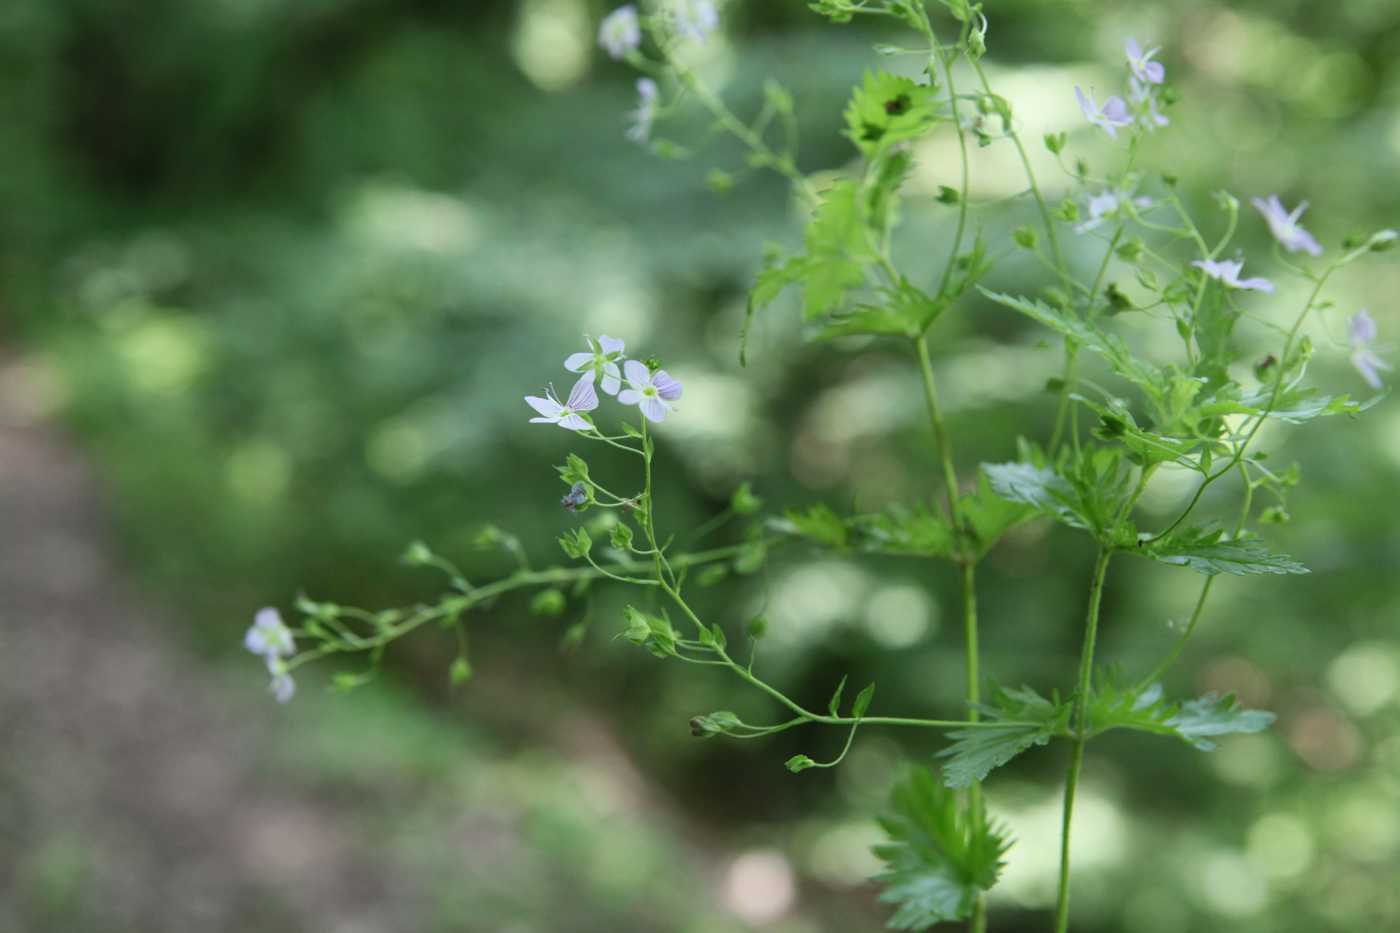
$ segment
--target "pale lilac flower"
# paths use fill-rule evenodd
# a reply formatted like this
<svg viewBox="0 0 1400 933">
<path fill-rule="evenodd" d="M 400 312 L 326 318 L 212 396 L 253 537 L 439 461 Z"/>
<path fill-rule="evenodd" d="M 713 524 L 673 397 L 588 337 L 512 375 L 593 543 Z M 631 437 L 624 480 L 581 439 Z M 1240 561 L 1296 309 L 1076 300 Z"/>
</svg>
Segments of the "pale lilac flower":
<svg viewBox="0 0 1400 933">
<path fill-rule="evenodd" d="M 1259 277 L 1241 280 L 1239 276 L 1243 266 L 1243 261 L 1221 260 L 1197 260 L 1190 264 L 1201 269 L 1210 277 L 1220 281 L 1229 288 L 1248 290 L 1255 290 L 1271 294 L 1275 287 L 1269 280 Z"/>
<path fill-rule="evenodd" d="M 268 671 L 271 676 L 269 690 L 278 704 L 285 704 L 291 700 L 295 692 L 295 683 L 287 669 L 284 661 L 280 658 L 269 655 L 266 660 Z"/>
<path fill-rule="evenodd" d="M 1100 193 L 1089 198 L 1087 209 L 1089 215 L 1088 219 L 1072 228 L 1076 234 L 1082 234 L 1098 227 L 1108 219 L 1117 215 L 1128 199 L 1116 192 L 1106 189 Z M 1131 199 L 1131 203 L 1137 208 L 1147 208 L 1153 204 L 1151 197 L 1142 196 Z"/>
<path fill-rule="evenodd" d="M 631 113 L 633 123 L 627 132 L 627 137 L 636 143 L 644 143 L 649 140 L 658 105 L 659 89 L 655 81 L 646 77 L 638 79 L 636 86 L 639 97 L 639 106 Z"/>
<path fill-rule="evenodd" d="M 595 410 L 598 406 L 598 400 L 591 375 L 580 378 L 573 387 L 566 403 L 560 403 L 553 393 L 552 387 L 544 398 L 532 396 L 525 397 L 525 401 L 538 412 L 541 417 L 530 418 L 530 423 L 552 423 L 567 429 L 577 431 L 590 429 L 591 425 L 580 413 Z"/>
<path fill-rule="evenodd" d="M 588 502 L 588 490 L 584 482 L 575 482 L 567 494 L 562 498 L 561 503 L 565 509 L 571 512 L 575 512 Z"/>
<path fill-rule="evenodd" d="M 1133 120 L 1126 103 L 1121 97 L 1114 96 L 1107 99 L 1101 109 L 1091 94 L 1087 95 L 1076 85 L 1075 93 L 1082 111 L 1089 122 L 1102 128 L 1112 137 L 1116 138 L 1117 129 L 1131 125 Z"/>
<path fill-rule="evenodd" d="M 629 4 L 617 8 L 602 20 L 598 35 L 598 43 L 613 60 L 620 60 L 640 46 L 642 35 L 637 10 L 634 5 Z"/>
<path fill-rule="evenodd" d="M 295 653 L 295 645 L 293 636 L 290 630 L 284 623 L 277 609 L 267 606 L 256 613 L 254 622 L 245 633 L 244 644 L 245 648 L 255 654 L 271 659 L 289 656 Z"/>
<path fill-rule="evenodd" d="M 1150 131 L 1158 127 L 1164 127 L 1170 124 L 1169 119 L 1158 110 L 1158 102 L 1152 86 L 1144 83 L 1133 77 L 1130 81 L 1130 98 L 1136 107 L 1140 124 Z"/>
<path fill-rule="evenodd" d="M 1353 366 L 1373 389 L 1380 389 L 1384 386 L 1377 370 L 1389 370 L 1393 368 L 1374 353 L 1370 346 L 1377 337 L 1377 328 L 1374 320 L 1364 308 L 1351 317 L 1349 325 L 1349 334 L 1352 347 L 1351 362 Z"/>
<path fill-rule="evenodd" d="M 621 387 L 619 362 L 622 358 L 625 344 L 622 340 L 601 334 L 596 341 L 587 337 L 590 347 L 590 351 L 571 354 L 564 362 L 565 368 L 571 372 L 582 373 L 601 387 L 604 392 L 615 396 Z"/>
<path fill-rule="evenodd" d="M 672 12 L 676 33 L 683 38 L 698 42 L 704 41 L 719 28 L 720 20 L 717 8 L 712 0 L 673 0 Z"/>
<path fill-rule="evenodd" d="M 1155 47 L 1145 53 L 1134 38 L 1128 38 L 1125 45 L 1126 56 L 1134 78 L 1140 81 L 1156 85 L 1162 84 L 1165 76 L 1164 65 L 1151 60 L 1160 51 L 1160 47 Z"/>
<path fill-rule="evenodd" d="M 622 390 L 618 396 L 618 401 L 627 405 L 638 405 L 645 416 L 653 422 L 661 422 L 672 408 L 671 404 L 682 396 L 682 385 L 661 369 L 652 374 L 646 365 L 636 360 L 628 360 L 624 365 L 624 373 L 630 388 Z"/>
<path fill-rule="evenodd" d="M 1308 206 L 1308 202 L 1302 201 L 1292 213 L 1288 212 L 1277 195 L 1271 195 L 1267 200 L 1256 198 L 1252 199 L 1252 203 L 1265 219 L 1274 238 L 1290 253 L 1305 251 L 1314 256 L 1319 256 L 1323 250 L 1311 234 L 1301 227 L 1297 222 Z"/>
</svg>

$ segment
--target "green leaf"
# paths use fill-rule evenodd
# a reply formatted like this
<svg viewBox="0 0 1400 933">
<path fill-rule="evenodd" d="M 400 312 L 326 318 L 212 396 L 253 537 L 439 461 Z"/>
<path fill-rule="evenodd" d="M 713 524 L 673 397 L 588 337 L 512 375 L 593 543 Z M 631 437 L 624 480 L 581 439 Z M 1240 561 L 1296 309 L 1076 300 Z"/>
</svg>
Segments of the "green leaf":
<svg viewBox="0 0 1400 933">
<path fill-rule="evenodd" d="M 808 319 L 820 317 L 840 306 L 848 289 L 859 286 L 865 282 L 864 262 L 872 258 L 866 225 L 861 216 L 858 185 L 853 179 L 841 179 L 826 191 L 805 233 L 806 255 L 799 277 L 804 284 L 804 316 Z"/>
<path fill-rule="evenodd" d="M 647 648 L 656 657 L 663 658 L 676 655 L 675 646 L 676 635 L 669 621 L 663 617 L 654 616 L 640 611 L 628 605 L 624 610 L 627 627 L 622 633 L 622 637 L 636 645 Z"/>
<path fill-rule="evenodd" d="M 558 539 L 562 550 L 571 558 L 576 559 L 584 558 L 591 552 L 592 540 L 586 529 L 580 527 L 567 532 Z"/>
<path fill-rule="evenodd" d="M 856 532 L 860 549 L 867 552 L 899 555 L 953 558 L 956 552 L 954 531 L 948 520 L 940 513 L 924 505 L 917 505 L 912 509 L 897 505 L 886 512 L 855 516 L 849 520 L 850 527 Z"/>
<path fill-rule="evenodd" d="M 743 482 L 735 490 L 731 497 L 730 507 L 736 515 L 749 515 L 758 511 L 762 506 L 763 500 L 754 494 L 749 482 Z"/>
<path fill-rule="evenodd" d="M 864 717 L 873 699 L 875 688 L 875 684 L 871 683 L 858 694 L 853 704 L 852 711 L 852 717 L 856 719 L 860 719 Z"/>
<path fill-rule="evenodd" d="M 952 731 L 948 734 L 955 742 L 937 756 L 949 759 L 943 769 L 943 783 L 950 788 L 961 788 L 982 780 L 992 771 L 1034 746 L 1047 744 L 1051 738 L 1066 729 L 1072 709 L 1070 705 L 1044 698 L 1027 686 L 1016 689 L 994 688 L 985 716 L 996 724 Z"/>
<path fill-rule="evenodd" d="M 784 530 L 789 533 L 810 539 L 824 546 L 838 550 L 845 550 L 848 544 L 848 529 L 844 522 L 825 503 L 819 503 L 803 511 L 791 509 L 786 512 Z"/>
<path fill-rule="evenodd" d="M 887 926 L 901 930 L 923 930 L 935 924 L 968 918 L 978 895 L 996 885 L 1010 841 L 1004 831 L 974 817 L 960 806 L 957 795 L 940 785 L 927 769 L 920 769 L 898 784 L 892 794 L 889 812 L 878 820 L 888 840 L 872 850 L 886 864 L 875 880 L 884 888 L 878 900 L 896 906 Z"/>
<path fill-rule="evenodd" d="M 816 762 L 808 756 L 803 754 L 799 754 L 792 757 L 785 762 L 785 766 L 791 773 L 799 773 L 810 768 L 816 767 Z"/>
<path fill-rule="evenodd" d="M 836 316 L 820 335 L 824 338 L 859 335 L 916 337 L 922 334 L 948 306 L 948 300 L 936 300 L 902 278 L 896 287 L 879 289 L 880 303 L 861 304 L 849 312 Z"/>
<path fill-rule="evenodd" d="M 1234 733 L 1255 733 L 1267 728 L 1276 720 L 1272 712 L 1243 709 L 1231 694 L 1221 697 L 1207 695 L 1200 698 L 1182 702 L 1179 712 L 1168 722 L 1176 733 L 1200 750 L 1209 751 L 1215 749 L 1215 743 L 1205 737 Z"/>
<path fill-rule="evenodd" d="M 861 85 L 855 88 L 850 102 L 845 111 L 846 134 L 868 158 L 892 146 L 919 137 L 937 121 L 936 87 L 917 83 L 909 78 L 885 72 L 867 72 Z"/>
<path fill-rule="evenodd" d="M 962 499 L 961 505 L 963 517 L 966 522 L 976 556 L 980 557 L 988 553 L 1009 529 L 1031 517 L 1035 513 L 1032 508 L 1022 503 L 1012 501 L 997 494 L 993 489 L 985 471 L 979 473 L 978 489 Z"/>
<path fill-rule="evenodd" d="M 839 707 L 842 694 L 845 685 L 847 681 L 847 677 L 843 676 L 829 702 L 828 709 L 831 716 L 835 717 L 839 716 Z"/>
<path fill-rule="evenodd" d="M 1185 566 L 1205 575 L 1228 573 L 1237 575 L 1254 574 L 1301 574 L 1310 572 L 1305 566 L 1286 555 L 1270 553 L 1257 538 L 1247 534 L 1228 540 L 1219 526 L 1207 525 L 1179 529 L 1159 540 L 1141 544 L 1134 552 L 1163 563 Z"/>
<path fill-rule="evenodd" d="M 1084 510 L 1073 485 L 1050 467 L 1020 462 L 997 464 L 982 464 L 981 469 L 993 492 L 1011 502 L 1025 505 L 1075 528 L 1088 529 L 1093 526 Z"/>
<path fill-rule="evenodd" d="M 1165 390 L 1160 372 L 1153 366 L 1135 356 L 1121 338 L 1103 331 L 1093 323 L 1070 315 L 1041 301 L 998 293 L 979 287 L 983 295 L 989 299 L 1021 313 L 1103 357 L 1115 373 L 1143 389 L 1152 399 L 1160 398 Z"/>
<path fill-rule="evenodd" d="M 616 549 L 624 551 L 629 550 L 634 539 L 634 534 L 630 526 L 621 520 L 609 528 L 609 538 L 611 546 Z"/>
<path fill-rule="evenodd" d="M 571 486 L 579 482 L 586 482 L 589 478 L 589 470 L 585 461 L 575 453 L 569 453 L 564 464 L 555 466 L 565 484 Z"/>
<path fill-rule="evenodd" d="M 1141 687 L 1119 685 L 1111 674 L 1092 693 L 1088 711 L 1089 734 L 1095 735 L 1117 728 L 1124 728 L 1177 738 L 1202 751 L 1212 751 L 1216 745 L 1208 737 L 1234 733 L 1255 733 L 1267 728 L 1276 720 L 1273 713 L 1241 708 L 1233 696 L 1219 697 L 1212 694 L 1178 703 L 1163 700 L 1160 683 Z"/>
<path fill-rule="evenodd" d="M 906 180 L 913 165 L 913 156 L 906 150 L 901 149 L 886 154 L 872 167 L 867 184 L 866 195 L 866 205 L 867 223 L 872 230 L 881 232 L 891 229 L 899 220 L 899 202 L 898 193 Z"/>
</svg>

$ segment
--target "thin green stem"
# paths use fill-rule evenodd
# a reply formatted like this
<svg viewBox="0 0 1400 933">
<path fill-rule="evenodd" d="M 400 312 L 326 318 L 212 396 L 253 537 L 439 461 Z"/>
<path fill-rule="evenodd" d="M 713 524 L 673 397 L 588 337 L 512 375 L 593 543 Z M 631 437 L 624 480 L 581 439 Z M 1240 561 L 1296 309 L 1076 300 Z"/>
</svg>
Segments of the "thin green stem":
<svg viewBox="0 0 1400 933">
<path fill-rule="evenodd" d="M 1092 685 L 1092 675 L 1102 594 L 1107 571 L 1112 552 L 1106 548 L 1100 550 L 1092 577 L 1083 646 L 1081 654 L 1074 711 L 1074 733 L 1072 757 L 1064 792 L 1059 879 L 1055 927 L 1055 933 L 1067 933 L 1069 927 L 1070 853 L 1073 808 L 1084 755 L 1084 749 L 1088 739 L 1088 701 Z"/>
</svg>

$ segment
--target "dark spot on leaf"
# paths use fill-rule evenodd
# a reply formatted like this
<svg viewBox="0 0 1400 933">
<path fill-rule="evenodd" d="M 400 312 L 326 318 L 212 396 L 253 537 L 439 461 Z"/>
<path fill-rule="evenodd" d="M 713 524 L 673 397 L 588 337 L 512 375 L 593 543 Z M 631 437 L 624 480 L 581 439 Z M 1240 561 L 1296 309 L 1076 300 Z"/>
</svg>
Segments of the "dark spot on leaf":
<svg viewBox="0 0 1400 933">
<path fill-rule="evenodd" d="M 902 94 L 885 102 L 884 109 L 887 114 L 893 116 L 901 115 L 909 111 L 911 104 L 911 100 L 907 94 Z"/>
</svg>

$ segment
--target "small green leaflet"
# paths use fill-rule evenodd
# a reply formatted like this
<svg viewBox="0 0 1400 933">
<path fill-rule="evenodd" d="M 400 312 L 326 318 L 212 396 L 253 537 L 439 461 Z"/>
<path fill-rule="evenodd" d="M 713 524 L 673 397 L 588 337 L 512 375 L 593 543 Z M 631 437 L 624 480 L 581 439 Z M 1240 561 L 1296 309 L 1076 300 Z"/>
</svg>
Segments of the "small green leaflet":
<svg viewBox="0 0 1400 933">
<path fill-rule="evenodd" d="M 1028 463 L 1012 462 L 999 464 L 982 464 L 981 469 L 995 493 L 1008 501 L 1029 506 L 1072 527 L 1086 529 L 1091 527 L 1073 486 L 1053 469 Z"/>
<path fill-rule="evenodd" d="M 842 519 L 838 516 L 823 502 L 810 507 L 804 511 L 793 509 L 787 511 L 784 519 L 774 523 L 779 530 L 812 540 L 819 544 L 837 550 L 844 550 L 848 543 L 848 530 Z"/>
<path fill-rule="evenodd" d="M 1310 572 L 1305 566 L 1288 556 L 1269 552 L 1256 536 L 1244 535 L 1231 539 L 1224 538 L 1223 530 L 1217 526 L 1194 526 L 1174 531 L 1163 539 L 1144 544 L 1134 549 L 1135 553 L 1163 563 L 1185 566 L 1205 575 L 1228 573 L 1237 575 L 1256 574 L 1301 574 Z"/>
<path fill-rule="evenodd" d="M 979 286 L 979 290 L 988 299 L 1024 314 L 1036 321 L 1102 356 L 1116 373 L 1141 388 L 1153 399 L 1160 399 L 1164 393 L 1163 378 L 1155 368 L 1134 356 L 1122 338 L 1102 331 L 1091 322 L 1074 317 L 1041 301 L 994 292 Z"/>
<path fill-rule="evenodd" d="M 935 87 L 919 84 L 908 78 L 884 72 L 867 72 L 861 85 L 855 88 L 852 98 L 845 111 L 847 128 L 845 133 L 868 158 L 893 145 L 919 137 L 937 121 Z"/>
<path fill-rule="evenodd" d="M 1178 738 L 1202 751 L 1211 751 L 1217 746 L 1208 737 L 1234 733 L 1255 733 L 1268 728 L 1276 719 L 1272 712 L 1243 709 L 1231 694 L 1221 697 L 1212 694 L 1178 703 L 1163 700 L 1161 684 L 1152 684 L 1141 688 L 1120 686 L 1110 679 L 1094 690 L 1088 709 L 1089 735 L 1095 735 L 1117 728 L 1125 728 Z"/>
<path fill-rule="evenodd" d="M 868 552 L 910 556 L 951 557 L 955 555 L 955 539 L 952 527 L 942 514 L 926 506 L 918 505 L 911 509 L 901 506 L 891 507 L 887 512 L 855 516 L 850 519 L 850 525 L 856 533 L 860 549 Z"/>
<path fill-rule="evenodd" d="M 995 492 L 985 472 L 979 472 L 978 490 L 962 499 L 961 508 L 965 522 L 968 526 L 976 556 L 980 557 L 986 554 L 1009 529 L 1031 517 L 1034 513 L 1032 509 L 1024 504 L 1008 500 Z"/>
<path fill-rule="evenodd" d="M 973 819 L 959 804 L 957 795 L 941 786 L 927 769 L 918 769 L 894 788 L 888 813 L 878 820 L 889 841 L 874 847 L 873 851 L 886 865 L 874 880 L 884 888 L 878 900 L 896 907 L 887 926 L 900 930 L 924 930 L 940 922 L 967 918 L 978 895 L 994 886 L 1003 867 L 1003 858 L 1011 843 L 1003 829 Z"/>
<path fill-rule="evenodd" d="M 983 779 L 992 771 L 1034 746 L 1047 744 L 1051 738 L 1067 729 L 1072 709 L 1069 704 L 1044 698 L 1028 686 L 1012 689 L 993 687 L 990 705 L 985 709 L 986 717 L 997 724 L 953 731 L 947 734 L 955 741 L 937 756 L 948 759 L 943 768 L 943 783 L 950 788 L 961 788 Z"/>
</svg>

